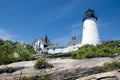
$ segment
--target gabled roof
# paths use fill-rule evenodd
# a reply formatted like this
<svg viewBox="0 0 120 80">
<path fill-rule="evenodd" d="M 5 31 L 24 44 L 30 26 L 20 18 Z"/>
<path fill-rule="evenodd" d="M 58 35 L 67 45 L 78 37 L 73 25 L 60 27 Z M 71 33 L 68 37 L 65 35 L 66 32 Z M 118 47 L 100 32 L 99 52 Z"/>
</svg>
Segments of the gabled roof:
<svg viewBox="0 0 120 80">
<path fill-rule="evenodd" d="M 42 44 L 49 45 L 53 45 L 55 44 L 49 41 L 48 41 L 46 44 L 45 39 L 39 37 L 37 38 L 36 38 L 34 42 L 31 44 L 33 44 L 39 40 Z"/>
<path fill-rule="evenodd" d="M 57 48 L 63 48 L 68 47 L 66 45 L 62 44 L 56 44 L 54 45 L 53 45 L 46 47 L 50 49 Z"/>
<path fill-rule="evenodd" d="M 70 40 L 72 41 L 67 41 L 69 42 L 65 45 L 70 46 L 75 45 L 79 43 L 81 43 L 81 41 L 79 40 Z"/>
</svg>

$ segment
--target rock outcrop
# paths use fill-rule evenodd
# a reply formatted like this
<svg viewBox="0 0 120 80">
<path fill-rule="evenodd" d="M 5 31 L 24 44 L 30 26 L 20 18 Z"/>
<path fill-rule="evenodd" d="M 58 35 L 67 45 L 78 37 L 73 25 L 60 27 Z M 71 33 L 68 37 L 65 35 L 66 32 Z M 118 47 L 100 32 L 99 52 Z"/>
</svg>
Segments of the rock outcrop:
<svg viewBox="0 0 120 80">
<path fill-rule="evenodd" d="M 97 74 L 91 75 L 90 76 L 77 79 L 75 80 L 120 80 L 120 74 L 119 70 L 113 70 L 115 71 L 106 72 Z"/>
<path fill-rule="evenodd" d="M 70 59 L 59 58 L 47 59 L 47 60 L 54 65 L 54 68 L 45 69 L 35 70 L 34 67 L 33 67 L 36 61 L 37 60 L 33 61 L 26 61 L 18 62 L 6 65 L 6 66 L 11 67 L 25 67 L 25 69 L 19 70 L 15 72 L 9 74 L 7 73 L 0 74 L 0 80 L 12 80 L 17 77 L 20 77 L 20 74 L 22 74 L 21 77 L 26 76 L 32 76 L 37 74 L 38 75 L 46 75 L 49 79 L 50 80 L 69 80 L 79 78 L 78 80 L 86 80 L 94 77 L 95 78 L 98 80 L 99 79 L 103 77 L 97 77 L 97 76 L 92 74 L 90 75 L 94 75 L 93 76 L 86 78 L 81 78 L 88 75 L 87 74 L 87 73 L 91 73 L 94 69 L 94 67 L 99 66 L 104 66 L 102 65 L 106 62 L 113 62 L 114 60 L 113 58 L 109 58 L 105 57 L 103 58 L 99 58 L 83 59 L 82 60 Z M 113 72 L 109 72 L 109 74 L 111 73 L 112 76 L 110 77 L 116 78 L 116 75 L 112 75 L 113 74 L 119 74 L 119 70 L 117 73 L 117 71 L 113 71 Z M 104 73 L 103 74 L 102 73 L 100 74 L 97 75 L 104 75 Z M 5 66 L 0 66 L 0 68 L 1 68 Z M 104 77 L 106 76 L 102 76 Z"/>
</svg>

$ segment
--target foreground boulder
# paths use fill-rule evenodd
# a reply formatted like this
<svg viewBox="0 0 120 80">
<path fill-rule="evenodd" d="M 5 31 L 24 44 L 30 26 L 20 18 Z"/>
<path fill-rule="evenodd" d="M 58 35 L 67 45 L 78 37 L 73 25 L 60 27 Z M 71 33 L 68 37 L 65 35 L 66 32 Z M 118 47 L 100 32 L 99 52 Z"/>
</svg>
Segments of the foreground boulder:
<svg viewBox="0 0 120 80">
<path fill-rule="evenodd" d="M 87 77 L 79 78 L 75 80 L 120 80 L 120 74 L 119 70 L 115 70 L 113 71 L 102 73 L 91 75 Z"/>
</svg>

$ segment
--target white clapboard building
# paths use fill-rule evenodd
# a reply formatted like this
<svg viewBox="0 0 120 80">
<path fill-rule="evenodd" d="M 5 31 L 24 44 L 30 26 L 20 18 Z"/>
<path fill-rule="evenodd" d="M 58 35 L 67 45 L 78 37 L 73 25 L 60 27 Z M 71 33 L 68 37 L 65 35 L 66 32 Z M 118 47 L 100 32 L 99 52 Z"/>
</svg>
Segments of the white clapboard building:
<svg viewBox="0 0 120 80">
<path fill-rule="evenodd" d="M 76 37 L 72 37 L 72 38 L 68 43 L 64 44 L 57 44 L 53 43 L 48 40 L 47 36 L 46 35 L 45 39 L 40 38 L 36 38 L 36 40 L 32 43 L 34 44 L 32 44 L 36 52 L 47 52 L 52 54 L 57 53 L 65 53 L 74 51 L 78 49 L 79 46 L 80 48 L 81 42 L 80 40 L 73 39 Z"/>
<path fill-rule="evenodd" d="M 42 38 L 36 38 L 32 45 L 33 45 L 34 48 L 36 52 L 47 52 L 52 54 L 59 53 L 65 53 L 75 51 L 80 47 L 87 44 L 94 45 L 96 45 L 100 43 L 98 28 L 97 24 L 97 20 L 98 20 L 94 13 L 94 11 L 90 9 L 88 9 L 85 13 L 85 17 L 83 19 L 83 30 L 82 41 L 77 39 L 75 38 L 77 37 L 72 37 L 72 39 L 68 42 L 65 44 L 56 44 L 49 41 L 47 35 L 46 35 L 44 39 Z"/>
</svg>

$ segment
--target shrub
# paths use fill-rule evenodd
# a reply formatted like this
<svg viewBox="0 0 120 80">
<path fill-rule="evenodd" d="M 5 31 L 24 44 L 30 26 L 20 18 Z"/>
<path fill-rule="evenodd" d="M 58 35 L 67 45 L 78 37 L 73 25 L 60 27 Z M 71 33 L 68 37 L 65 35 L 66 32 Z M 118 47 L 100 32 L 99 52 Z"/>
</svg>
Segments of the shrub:
<svg viewBox="0 0 120 80">
<path fill-rule="evenodd" d="M 78 50 L 71 53 L 71 57 L 75 59 L 81 59 L 88 58 L 103 57 L 115 57 L 116 55 L 116 53 L 120 53 L 120 41 L 105 41 L 107 42 L 103 42 L 102 44 L 94 46 L 92 45 L 85 45 L 79 48 Z"/>
<path fill-rule="evenodd" d="M 1 68 L 0 70 L 0 74 L 3 73 L 11 73 L 16 71 L 17 70 L 23 69 L 25 67 L 16 67 L 18 68 L 12 67 L 7 67 L 5 68 Z"/>
<path fill-rule="evenodd" d="M 41 69 L 48 68 L 52 68 L 53 66 L 53 65 L 49 63 L 44 59 L 41 59 L 36 62 L 34 67 L 36 68 L 34 69 Z"/>
<path fill-rule="evenodd" d="M 0 56 L 1 54 L 0 59 L 0 65 L 5 64 L 7 64 L 18 61 L 21 61 L 26 60 L 24 61 L 28 60 L 32 60 L 36 58 L 32 57 L 33 54 L 36 54 L 36 52 L 35 52 L 33 47 L 31 45 L 23 43 L 8 41 L 7 39 L 6 41 L 0 40 Z M 15 57 L 14 54 L 15 52 L 18 53 L 19 57 Z"/>
<path fill-rule="evenodd" d="M 37 76 L 26 77 L 24 77 L 20 80 L 48 80 L 46 76 L 40 76 L 36 75 Z"/>
<path fill-rule="evenodd" d="M 110 63 L 108 62 L 104 64 L 104 67 L 107 69 L 119 69 L 120 67 L 120 62 L 118 61 L 117 61 Z"/>
<path fill-rule="evenodd" d="M 120 62 L 118 61 L 117 61 L 110 63 L 109 62 L 103 63 L 105 64 L 101 67 L 95 67 L 94 70 L 94 74 L 104 72 L 111 71 L 116 69 L 120 69 Z"/>
<path fill-rule="evenodd" d="M 21 80 L 30 80 L 30 79 L 24 76 Z"/>
</svg>

